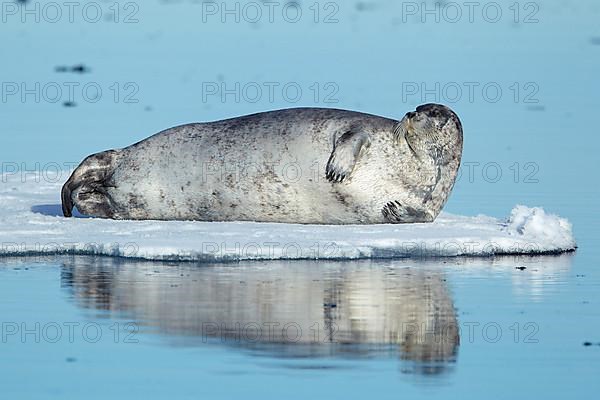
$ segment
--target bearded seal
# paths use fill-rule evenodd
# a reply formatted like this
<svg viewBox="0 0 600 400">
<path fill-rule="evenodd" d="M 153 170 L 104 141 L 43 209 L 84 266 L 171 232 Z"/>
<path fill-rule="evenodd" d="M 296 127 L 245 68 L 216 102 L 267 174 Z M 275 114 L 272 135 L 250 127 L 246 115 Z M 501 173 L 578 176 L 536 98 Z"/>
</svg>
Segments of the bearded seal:
<svg viewBox="0 0 600 400">
<path fill-rule="evenodd" d="M 400 121 L 373 115 L 339 109 L 299 108 L 272 111 L 213 122 L 188 124 L 168 129 L 123 149 L 109 150 L 89 156 L 76 168 L 62 189 L 63 214 L 70 218 L 74 205 L 81 214 L 103 218 L 141 220 L 249 221 L 312 224 L 363 224 L 431 222 L 436 218 L 447 200 L 455 181 L 462 154 L 462 125 L 457 115 L 447 106 L 436 104 L 425 104 L 406 114 Z"/>
</svg>

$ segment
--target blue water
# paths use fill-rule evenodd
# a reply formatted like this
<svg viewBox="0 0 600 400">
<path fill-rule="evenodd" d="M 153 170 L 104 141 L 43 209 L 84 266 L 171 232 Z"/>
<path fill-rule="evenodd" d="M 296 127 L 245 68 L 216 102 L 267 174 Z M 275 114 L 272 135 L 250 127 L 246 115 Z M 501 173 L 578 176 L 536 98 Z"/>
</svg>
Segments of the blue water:
<svg viewBox="0 0 600 400">
<path fill-rule="evenodd" d="M 79 2 L 70 22 L 69 10 L 62 5 L 60 18 L 47 2 L 27 2 L 28 13 L 17 3 L 2 2 L 1 36 L 0 165 L 4 173 L 27 175 L 27 171 L 67 167 L 100 150 L 125 146 L 156 132 L 181 123 L 212 120 L 277 108 L 308 106 L 345 108 L 398 118 L 422 102 L 448 103 L 464 121 L 465 141 L 462 173 L 445 211 L 470 215 L 482 214 L 504 217 L 516 203 L 542 207 L 571 220 L 579 247 L 576 253 L 555 258 L 339 263 L 257 263 L 214 266 L 130 262 L 91 258 L 9 259 L 0 260 L 0 387 L 4 397 L 29 398 L 287 397 L 385 398 L 445 396 L 455 398 L 594 396 L 600 367 L 598 243 L 597 112 L 600 58 L 600 6 L 596 1 L 498 2 L 502 14 L 498 19 L 489 3 L 480 3 L 470 20 L 468 7 L 449 3 L 432 14 L 433 2 L 304 2 L 273 4 L 273 15 L 263 2 L 241 2 L 238 11 L 227 14 L 222 3 L 150 0 L 143 2 Z M 266 322 L 304 326 L 300 341 L 270 335 L 254 341 L 253 328 Z M 406 331 L 417 322 L 447 328 L 439 344 L 429 336 L 413 338 Z M 235 323 L 250 329 L 237 341 Z M 85 73 L 68 71 L 81 63 Z M 294 10 L 300 8 L 303 14 L 296 23 Z M 318 332 L 320 340 L 314 343 L 307 339 Z M 235 2 L 227 2 L 227 10 L 235 10 Z"/>
<path fill-rule="evenodd" d="M 209 396 L 219 398 L 249 397 L 302 398 L 311 395 L 357 398 L 375 394 L 378 398 L 415 397 L 438 395 L 461 398 L 504 397 L 508 391 L 517 398 L 540 396 L 560 399 L 570 394 L 587 395 L 598 388 L 598 276 L 590 256 L 584 252 L 556 257 L 484 260 L 455 260 L 444 263 L 409 261 L 350 262 L 338 263 L 297 262 L 249 263 L 230 265 L 197 265 L 125 262 L 108 258 L 6 259 L 0 272 L 2 307 L 2 387 L 4 396 L 21 398 L 194 397 Z M 412 340 L 406 335 L 420 329 Z"/>
</svg>

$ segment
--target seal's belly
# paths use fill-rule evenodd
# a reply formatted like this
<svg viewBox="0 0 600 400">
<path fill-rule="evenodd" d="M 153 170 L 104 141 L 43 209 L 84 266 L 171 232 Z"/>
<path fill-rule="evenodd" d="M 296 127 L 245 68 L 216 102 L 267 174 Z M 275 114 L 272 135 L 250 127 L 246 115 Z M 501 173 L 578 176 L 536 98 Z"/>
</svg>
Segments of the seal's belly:
<svg viewBox="0 0 600 400">
<path fill-rule="evenodd" d="M 284 140 L 259 138 L 242 147 L 229 146 L 223 139 L 219 143 L 203 138 L 204 143 L 192 144 L 200 151 L 180 153 L 165 150 L 159 155 L 148 156 L 148 152 L 132 153 L 115 177 L 116 186 L 115 197 L 120 203 L 126 204 L 131 211 L 136 203 L 140 213 L 152 213 L 162 219 L 228 220 L 344 224 L 384 223 L 381 210 L 386 203 L 395 199 L 403 199 L 409 194 L 402 187 L 402 173 L 389 162 L 403 156 L 398 154 L 387 154 L 385 149 L 374 147 L 359 163 L 348 181 L 333 184 L 326 179 L 325 169 L 331 150 L 327 132 L 323 132 L 323 140 L 317 141 L 305 134 Z M 133 170 L 141 170 L 140 165 L 146 170 L 142 175 L 129 173 Z M 169 167 L 168 177 L 161 171 Z"/>
<path fill-rule="evenodd" d="M 128 210 L 139 209 L 140 213 L 152 213 L 162 219 L 231 220 L 253 220 L 283 222 L 324 223 L 379 223 L 383 221 L 381 213 L 383 186 L 374 185 L 367 175 L 382 167 L 374 165 L 370 168 L 357 167 L 357 175 L 345 183 L 333 184 L 326 179 L 325 169 L 331 150 L 328 132 L 322 132 L 322 140 L 315 140 L 307 134 L 298 134 L 294 137 L 259 137 L 254 140 L 239 138 L 248 142 L 247 146 L 231 146 L 226 139 L 196 138 L 197 143 L 190 143 L 198 152 L 172 152 L 166 144 L 159 154 L 149 154 L 146 149 L 133 149 L 116 173 L 114 179 L 115 184 L 114 197 L 117 202 L 127 205 Z M 169 174 L 162 172 L 168 168 Z"/>
</svg>

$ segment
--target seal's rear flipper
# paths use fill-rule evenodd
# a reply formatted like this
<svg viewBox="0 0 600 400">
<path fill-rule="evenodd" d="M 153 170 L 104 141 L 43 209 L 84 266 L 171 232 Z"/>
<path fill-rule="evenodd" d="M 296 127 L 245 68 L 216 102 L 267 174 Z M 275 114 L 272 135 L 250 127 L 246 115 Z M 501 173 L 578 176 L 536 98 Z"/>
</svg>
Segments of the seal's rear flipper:
<svg viewBox="0 0 600 400">
<path fill-rule="evenodd" d="M 369 135 L 362 131 L 351 129 L 340 137 L 335 143 L 333 152 L 331 154 L 326 167 L 326 175 L 327 179 L 333 182 L 341 182 L 348 177 L 353 170 L 360 155 L 362 150 L 368 148 L 370 145 Z"/>
<path fill-rule="evenodd" d="M 72 191 L 70 187 L 69 183 L 71 179 L 68 180 L 62 188 L 61 194 L 61 198 L 63 215 L 68 218 L 72 216 L 72 211 L 74 206 L 72 199 Z"/>
<path fill-rule="evenodd" d="M 101 217 L 113 217 L 112 202 L 107 192 L 107 182 L 112 176 L 114 169 L 117 151 L 113 150 L 103 152 L 95 154 L 88 157 L 76 168 L 66 183 L 63 185 L 61 195 L 63 213 L 65 217 L 72 217 L 72 209 L 76 206 L 81 213 Z"/>
</svg>

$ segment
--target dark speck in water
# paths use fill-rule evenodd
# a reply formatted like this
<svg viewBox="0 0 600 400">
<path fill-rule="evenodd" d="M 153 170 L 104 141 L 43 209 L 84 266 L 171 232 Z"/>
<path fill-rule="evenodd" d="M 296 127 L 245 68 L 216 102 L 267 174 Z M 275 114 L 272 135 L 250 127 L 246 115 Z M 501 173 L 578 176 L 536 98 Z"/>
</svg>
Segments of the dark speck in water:
<svg viewBox="0 0 600 400">
<path fill-rule="evenodd" d="M 355 6 L 357 11 L 362 12 L 367 11 L 371 11 L 376 9 L 376 3 L 372 2 L 368 2 L 358 1 Z"/>
<path fill-rule="evenodd" d="M 55 67 L 55 72 L 64 73 L 69 72 L 82 74 L 91 72 L 91 69 L 83 64 L 76 64 L 78 65 L 70 66 L 59 66 Z"/>
<path fill-rule="evenodd" d="M 530 105 L 532 106 L 527 106 L 527 110 L 529 111 L 542 112 L 546 110 L 545 106 L 541 105 Z"/>
<path fill-rule="evenodd" d="M 524 266 L 518 266 L 514 268 L 520 270 L 522 271 L 526 269 L 526 267 Z"/>
</svg>

